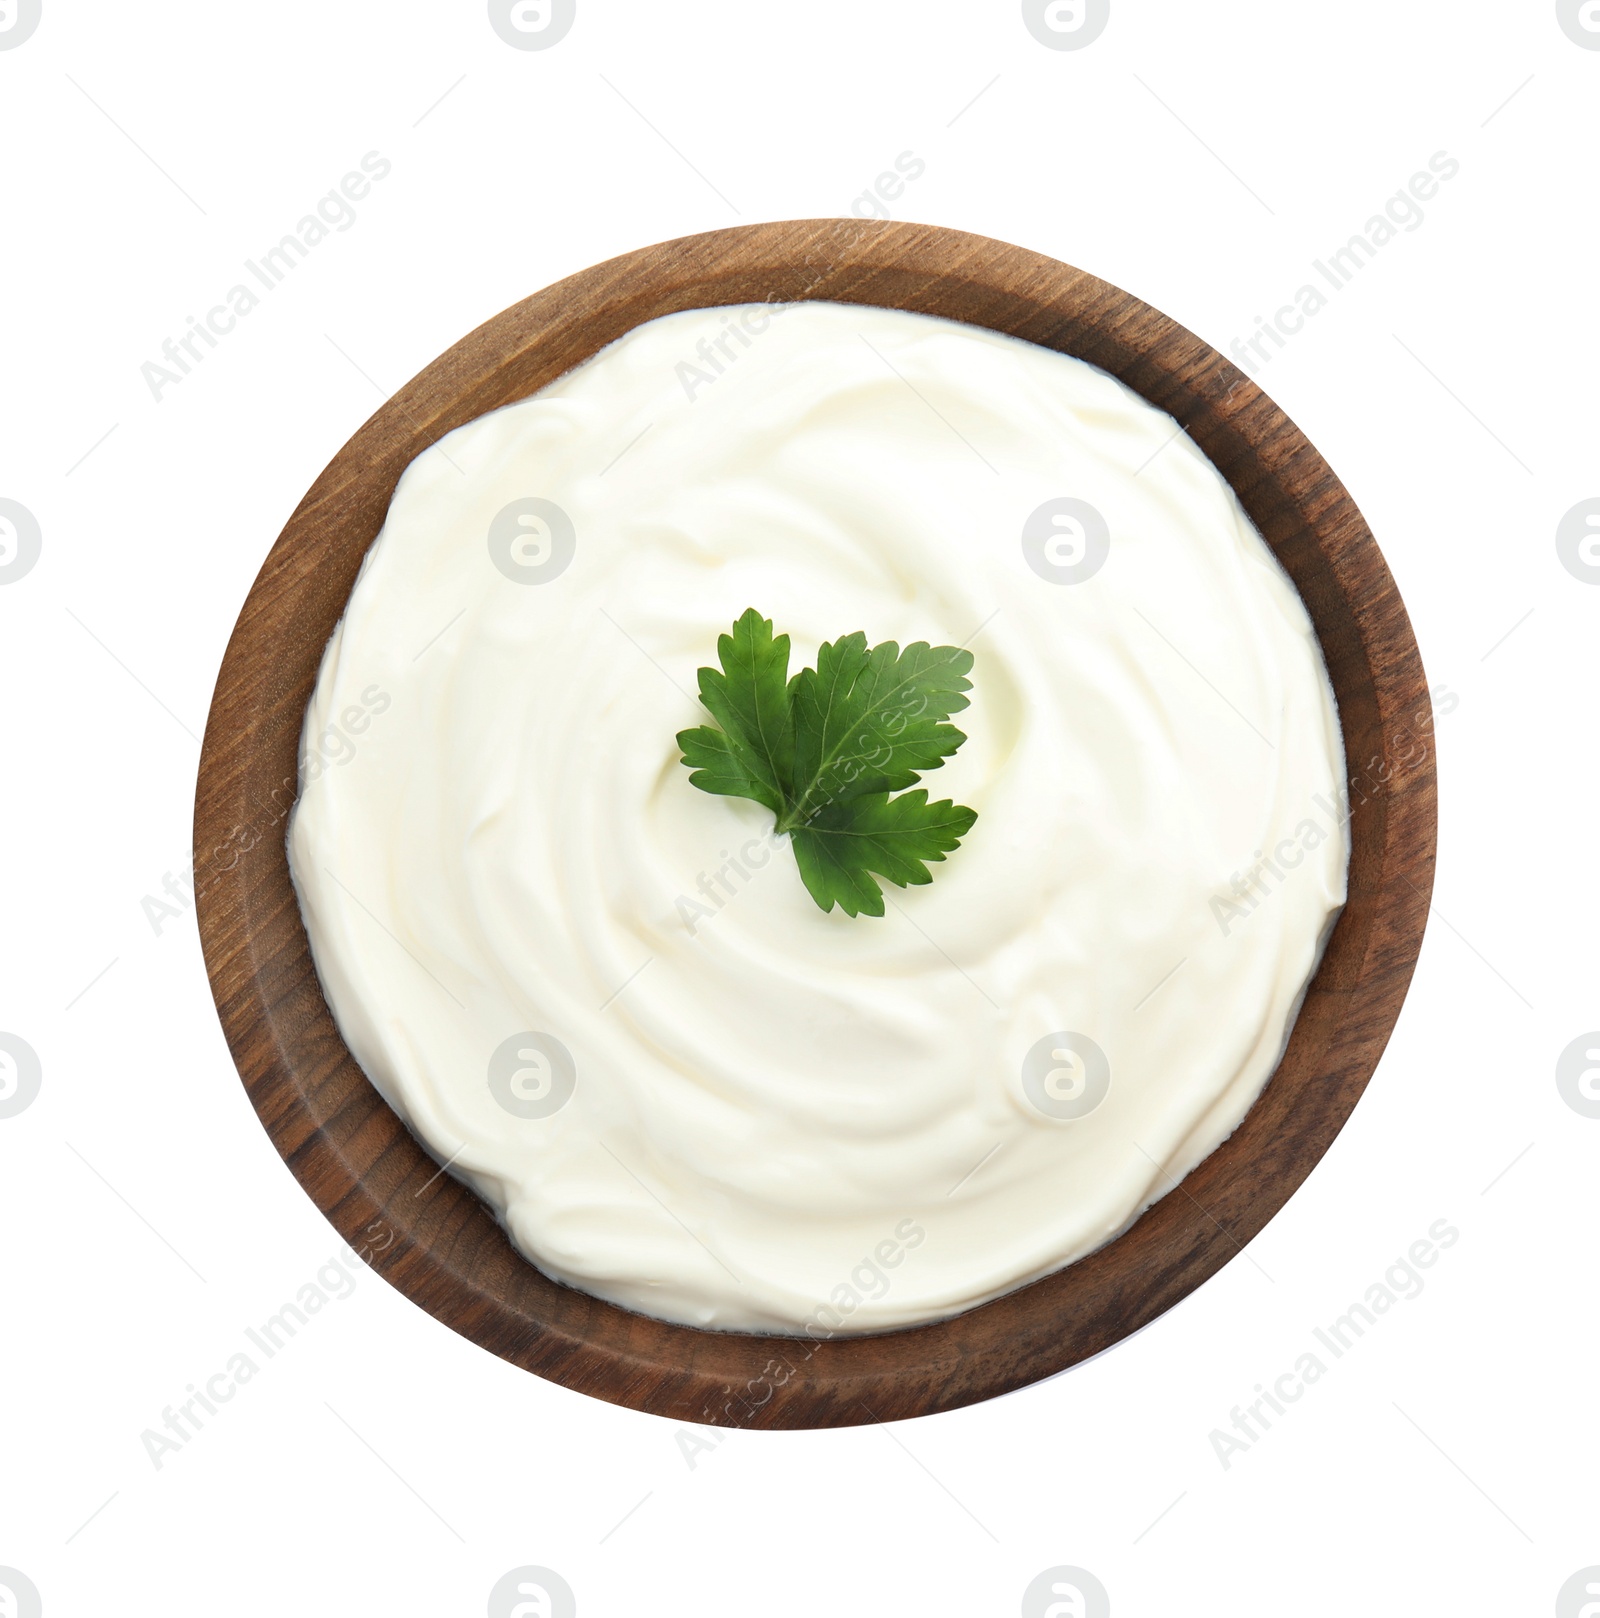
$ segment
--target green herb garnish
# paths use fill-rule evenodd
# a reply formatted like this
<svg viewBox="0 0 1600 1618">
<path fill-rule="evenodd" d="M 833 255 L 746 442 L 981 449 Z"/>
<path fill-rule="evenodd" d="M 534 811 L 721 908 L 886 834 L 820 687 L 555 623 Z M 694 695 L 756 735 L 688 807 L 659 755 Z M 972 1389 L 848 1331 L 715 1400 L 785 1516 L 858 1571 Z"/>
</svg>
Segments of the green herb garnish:
<svg viewBox="0 0 1600 1618">
<path fill-rule="evenodd" d="M 930 803 L 925 789 L 903 791 L 958 750 L 967 737 L 944 720 L 967 706 L 972 653 L 950 646 L 880 644 L 870 650 L 861 631 L 820 646 L 816 667 L 788 676 L 790 640 L 751 607 L 717 643 L 721 669 L 699 669 L 700 699 L 721 728 L 702 726 L 677 734 L 692 785 L 709 793 L 750 798 L 774 812 L 777 832 L 789 834 L 802 879 L 821 910 L 838 904 L 847 915 L 884 915 L 884 899 L 873 872 L 902 887 L 932 882 L 926 862 L 941 862 L 975 823 L 976 812 L 947 800 Z"/>
</svg>

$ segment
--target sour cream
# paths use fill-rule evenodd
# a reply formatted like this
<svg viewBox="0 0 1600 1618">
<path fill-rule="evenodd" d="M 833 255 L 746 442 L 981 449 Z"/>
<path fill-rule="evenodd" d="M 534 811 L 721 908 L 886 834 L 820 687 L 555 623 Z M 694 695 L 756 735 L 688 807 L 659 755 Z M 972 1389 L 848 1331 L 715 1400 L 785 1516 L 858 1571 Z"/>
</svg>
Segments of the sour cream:
<svg viewBox="0 0 1600 1618">
<path fill-rule="evenodd" d="M 1273 1071 L 1346 888 L 1341 743 L 1332 691 L 1304 606 L 1222 477 L 1171 419 L 1089 364 L 974 327 L 879 308 L 806 303 L 688 311 L 646 323 L 532 398 L 456 429 L 406 470 L 325 657 L 305 724 L 302 793 L 289 833 L 292 868 L 322 985 L 346 1042 L 374 1084 L 437 1159 L 490 1202 L 521 1252 L 550 1276 L 634 1310 L 694 1326 L 828 1335 L 909 1326 L 965 1310 L 1078 1259 L 1117 1235 L 1233 1132 Z M 964 747 L 922 784 L 979 812 L 975 827 L 924 888 L 891 888 L 882 920 L 819 911 L 765 809 L 691 788 L 674 735 L 703 721 L 695 679 L 738 614 L 753 605 L 793 638 L 795 671 L 839 635 L 969 646 L 976 656 Z"/>
</svg>

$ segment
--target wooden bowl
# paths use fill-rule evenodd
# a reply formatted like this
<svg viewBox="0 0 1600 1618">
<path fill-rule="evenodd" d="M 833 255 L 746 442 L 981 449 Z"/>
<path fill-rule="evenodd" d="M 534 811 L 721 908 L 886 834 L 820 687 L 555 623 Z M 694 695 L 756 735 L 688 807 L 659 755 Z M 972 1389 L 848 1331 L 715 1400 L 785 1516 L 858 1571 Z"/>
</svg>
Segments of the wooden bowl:
<svg viewBox="0 0 1600 1618">
<path fill-rule="evenodd" d="M 1300 1184 L 1349 1116 L 1386 1043 L 1414 968 L 1427 917 L 1435 853 L 1436 792 L 1428 686 L 1406 613 L 1380 552 L 1352 499 L 1299 430 L 1250 380 L 1187 330 L 1118 288 L 1034 252 L 952 230 L 898 223 L 817 220 L 740 227 L 648 247 L 575 275 L 490 319 L 406 385 L 340 451 L 294 512 L 249 593 L 220 669 L 200 764 L 195 823 L 197 913 L 214 999 L 244 1086 L 274 1144 L 319 1208 L 393 1285 L 459 1333 L 517 1365 L 588 1394 L 688 1422 L 782 1428 L 837 1426 L 944 1411 L 1021 1387 L 1098 1353 L 1151 1321 L 1235 1257 Z M 923 312 L 998 330 L 1093 362 L 1175 417 L 1231 483 L 1306 601 L 1337 693 L 1352 787 L 1350 893 L 1278 1070 L 1235 1134 L 1117 1240 L 1057 1273 L 939 1325 L 826 1341 L 704 1331 L 642 1317 L 549 1280 L 515 1251 L 484 1203 L 432 1161 L 368 1082 L 344 1044 L 320 989 L 288 872 L 284 830 L 297 788 L 297 741 L 322 654 L 405 466 L 448 431 L 537 390 L 638 324 L 676 310 L 770 299 L 851 302 Z"/>
</svg>

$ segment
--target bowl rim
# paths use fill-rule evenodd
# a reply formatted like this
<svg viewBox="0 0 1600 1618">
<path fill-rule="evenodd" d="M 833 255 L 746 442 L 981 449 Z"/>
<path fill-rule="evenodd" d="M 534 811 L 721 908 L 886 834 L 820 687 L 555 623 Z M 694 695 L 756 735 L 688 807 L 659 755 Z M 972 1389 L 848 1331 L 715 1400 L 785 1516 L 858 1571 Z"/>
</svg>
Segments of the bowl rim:
<svg viewBox="0 0 1600 1618">
<path fill-rule="evenodd" d="M 1406 994 L 1427 921 L 1436 847 L 1436 776 L 1427 681 L 1406 612 L 1376 543 L 1349 494 L 1292 421 L 1235 365 L 1159 311 L 1097 277 L 1020 247 L 934 225 L 838 219 L 774 222 L 711 232 L 641 248 L 568 277 L 506 309 L 454 345 L 391 397 L 338 452 L 290 517 L 248 593 L 221 664 L 200 759 L 194 820 L 195 892 L 202 945 L 217 1012 L 245 1089 L 275 1147 L 321 1211 L 377 1273 L 452 1329 L 508 1361 L 571 1388 L 658 1415 L 710 1425 L 791 1428 L 850 1425 L 945 1411 L 1023 1387 L 1097 1354 L 1156 1319 L 1230 1261 L 1284 1204 L 1342 1129 L 1378 1062 Z M 812 299 L 916 310 L 1002 331 L 1091 361 L 1176 418 L 1229 481 L 1306 601 L 1339 701 L 1349 775 L 1350 890 L 1277 1069 L 1234 1134 L 1110 1243 L 1061 1270 L 948 1320 L 871 1335 L 800 1337 L 703 1330 L 637 1315 L 551 1280 L 517 1254 L 485 1205 L 423 1150 L 355 1064 L 321 993 L 289 873 L 284 830 L 297 790 L 299 729 L 321 657 L 401 473 L 417 454 L 460 424 L 530 394 L 642 321 L 685 308 Z"/>
</svg>

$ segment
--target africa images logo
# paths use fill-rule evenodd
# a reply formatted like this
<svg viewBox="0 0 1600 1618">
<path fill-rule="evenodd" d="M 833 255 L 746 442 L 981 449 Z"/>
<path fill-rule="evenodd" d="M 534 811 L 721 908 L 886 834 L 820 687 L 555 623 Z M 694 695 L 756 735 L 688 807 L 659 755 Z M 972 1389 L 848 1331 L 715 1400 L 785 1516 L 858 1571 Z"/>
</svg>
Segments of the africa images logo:
<svg viewBox="0 0 1600 1618">
<path fill-rule="evenodd" d="M 576 0 L 488 0 L 488 14 L 491 27 L 502 40 L 517 49 L 527 51 L 541 51 L 557 45 L 570 30 L 575 20 Z"/>
<path fill-rule="evenodd" d="M 0 1032 L 0 1120 L 16 1116 L 30 1107 L 39 1094 L 42 1084 L 42 1067 L 38 1055 L 26 1041 L 11 1033 Z M 1 1609 L 0 1618 L 10 1618 Z"/>
<path fill-rule="evenodd" d="M 28 1577 L 15 1568 L 0 1566 L 0 1618 L 41 1618 L 42 1602 L 38 1589 Z"/>
<path fill-rule="evenodd" d="M 1600 0 L 1557 0 L 1556 11 L 1560 28 L 1572 42 L 1585 49 L 1600 50 Z"/>
<path fill-rule="evenodd" d="M 18 581 L 29 573 L 38 561 L 42 552 L 42 536 L 38 521 L 26 507 L 11 499 L 0 498 L 0 586 Z"/>
<path fill-rule="evenodd" d="M 1032 37 L 1047 48 L 1060 51 L 1075 51 L 1086 47 L 1097 40 L 1109 22 L 1110 0 L 1022 0 L 1023 21 Z"/>
<path fill-rule="evenodd" d="M 505 1574 L 493 1587 L 487 1603 L 488 1618 L 576 1618 L 575 1596 L 569 1584 L 558 1574 L 546 1567 L 529 1565 L 516 1568 Z"/>
<path fill-rule="evenodd" d="M 1063 1565 L 1050 1568 L 1039 1574 L 1030 1584 L 1024 1594 L 1021 1606 L 1022 1618 L 1110 1618 L 1110 1601 L 1106 1589 L 1094 1575 L 1081 1567 Z"/>
<path fill-rule="evenodd" d="M 40 23 L 42 10 L 42 0 L 0 0 L 0 51 L 14 49 L 25 43 L 32 35 Z"/>
</svg>

